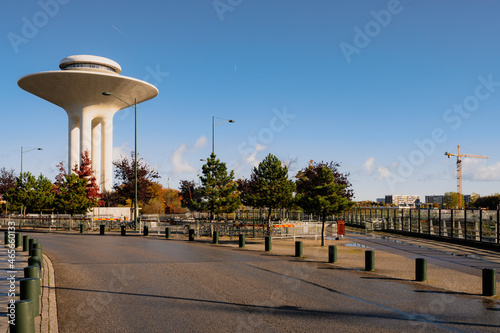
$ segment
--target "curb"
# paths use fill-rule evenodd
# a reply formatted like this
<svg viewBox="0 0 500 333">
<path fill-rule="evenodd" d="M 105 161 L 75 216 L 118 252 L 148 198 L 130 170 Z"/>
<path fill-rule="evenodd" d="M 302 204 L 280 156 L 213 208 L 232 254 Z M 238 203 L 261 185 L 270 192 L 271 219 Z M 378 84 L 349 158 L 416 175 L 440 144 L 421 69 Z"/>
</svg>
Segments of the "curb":
<svg viewBox="0 0 500 333">
<path fill-rule="evenodd" d="M 36 318 L 35 324 L 37 333 L 58 333 L 57 307 L 55 287 L 55 279 L 53 266 L 51 260 L 43 253 L 44 268 L 43 273 L 41 303 L 41 315 Z"/>
</svg>

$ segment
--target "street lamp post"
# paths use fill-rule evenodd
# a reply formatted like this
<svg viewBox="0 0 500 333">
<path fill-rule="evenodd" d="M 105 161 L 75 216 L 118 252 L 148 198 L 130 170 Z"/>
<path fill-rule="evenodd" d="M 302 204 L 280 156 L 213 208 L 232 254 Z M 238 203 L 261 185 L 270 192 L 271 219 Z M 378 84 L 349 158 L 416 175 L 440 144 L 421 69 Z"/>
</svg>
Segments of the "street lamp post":
<svg viewBox="0 0 500 333">
<path fill-rule="evenodd" d="M 21 147 L 21 166 L 20 179 L 21 185 L 23 182 L 23 154 L 26 153 L 37 150 L 43 150 L 43 149 L 39 147 L 24 151 L 24 149 L 22 145 Z M 23 206 L 21 203 L 21 215 L 23 215 Z"/>
<path fill-rule="evenodd" d="M 212 119 L 212 154 L 214 154 L 214 130 L 215 126 L 226 122 L 232 123 L 236 122 L 234 120 L 230 119 L 226 119 L 213 116 Z M 225 120 L 216 124 L 215 123 L 215 118 L 222 119 L 224 119 Z"/>
<path fill-rule="evenodd" d="M 107 96 L 112 96 L 126 104 L 130 107 L 134 108 L 135 123 L 134 136 L 135 140 L 134 147 L 134 190 L 135 194 L 134 203 L 134 222 L 135 230 L 137 230 L 137 208 L 138 204 L 137 183 L 137 100 L 135 97 L 133 106 L 119 97 L 109 92 L 103 92 L 102 95 Z"/>
</svg>

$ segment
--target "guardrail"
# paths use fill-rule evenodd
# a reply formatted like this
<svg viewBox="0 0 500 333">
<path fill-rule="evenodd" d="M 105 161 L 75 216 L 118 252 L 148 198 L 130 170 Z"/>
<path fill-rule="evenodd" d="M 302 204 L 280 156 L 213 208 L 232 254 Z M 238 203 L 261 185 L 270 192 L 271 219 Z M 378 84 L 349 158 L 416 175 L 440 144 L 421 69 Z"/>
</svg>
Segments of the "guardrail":
<svg viewBox="0 0 500 333">
<path fill-rule="evenodd" d="M 457 210 L 435 209 L 381 208 L 358 208 L 344 213 L 344 218 L 347 224 L 374 230 L 400 231 L 405 232 L 439 237 L 472 241 L 493 244 L 500 244 L 500 210 Z"/>
</svg>

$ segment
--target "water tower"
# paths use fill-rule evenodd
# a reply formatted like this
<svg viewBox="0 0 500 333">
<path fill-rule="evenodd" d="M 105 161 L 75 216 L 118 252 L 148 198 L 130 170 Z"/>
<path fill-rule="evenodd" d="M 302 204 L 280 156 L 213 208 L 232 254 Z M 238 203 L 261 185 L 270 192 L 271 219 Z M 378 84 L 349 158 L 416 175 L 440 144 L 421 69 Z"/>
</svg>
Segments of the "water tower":
<svg viewBox="0 0 500 333">
<path fill-rule="evenodd" d="M 25 76 L 18 80 L 18 85 L 23 89 L 64 109 L 68 115 L 68 171 L 80 163 L 82 153 L 88 150 L 91 157 L 94 172 L 101 190 L 111 190 L 112 186 L 113 117 L 116 112 L 136 103 L 140 103 L 156 97 L 159 90 L 154 86 L 144 81 L 120 75 L 121 69 L 119 64 L 109 59 L 97 56 L 85 55 L 75 55 L 63 59 L 59 65 L 61 70 L 36 73 Z M 120 98 L 104 97 L 103 92 L 109 92 Z"/>
</svg>

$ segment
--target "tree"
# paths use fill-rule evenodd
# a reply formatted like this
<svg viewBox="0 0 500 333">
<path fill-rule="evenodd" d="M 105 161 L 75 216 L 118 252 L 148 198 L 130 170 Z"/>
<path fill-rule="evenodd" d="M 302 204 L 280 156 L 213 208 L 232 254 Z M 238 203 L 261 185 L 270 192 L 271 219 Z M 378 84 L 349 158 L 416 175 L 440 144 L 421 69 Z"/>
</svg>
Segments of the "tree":
<svg viewBox="0 0 500 333">
<path fill-rule="evenodd" d="M 0 170 L 0 196 L 8 192 L 9 189 L 15 187 L 16 185 L 16 178 L 13 169 L 9 170 L 8 170 L 4 167 L 3 166 Z"/>
<path fill-rule="evenodd" d="M 459 199 L 458 201 L 459 195 L 457 192 L 447 192 L 444 194 L 443 201 L 443 207 L 446 209 L 455 209 L 458 207 Z M 462 196 L 462 201 L 460 202 L 464 202 L 463 198 L 463 194 Z"/>
<path fill-rule="evenodd" d="M 179 185 L 181 205 L 191 210 L 197 211 L 201 210 L 196 203 L 202 200 L 201 186 L 196 185 L 195 181 L 181 180 Z"/>
<path fill-rule="evenodd" d="M 120 203 L 125 203 L 129 198 L 132 206 L 135 198 L 135 175 L 134 160 L 131 158 L 122 157 L 122 159 L 112 162 L 115 167 L 114 174 L 115 172 L 115 178 L 118 182 L 114 184 L 114 188 L 117 194 L 120 199 Z M 144 162 L 142 159 L 137 159 L 137 193 L 138 201 L 142 204 L 147 204 L 153 195 L 151 191 L 151 186 L 154 180 L 160 178 L 157 172 Z"/>
<path fill-rule="evenodd" d="M 322 233 L 321 246 L 324 246 L 325 230 L 325 223 L 327 215 L 338 214 L 352 207 L 354 203 L 350 201 L 353 195 L 350 182 L 348 180 L 349 173 L 341 173 L 338 169 L 341 164 L 332 162 L 328 163 L 314 163 L 311 161 L 307 167 L 298 172 L 296 183 L 297 188 L 296 203 L 307 213 L 317 214 L 321 218 L 322 224 Z"/>
<path fill-rule="evenodd" d="M 496 193 L 488 196 L 478 197 L 476 197 L 474 201 L 470 203 L 470 208 L 484 208 L 493 210 L 497 209 L 500 205 L 500 194 Z"/>
<path fill-rule="evenodd" d="M 234 172 L 232 169 L 228 175 L 226 164 L 215 158 L 217 157 L 213 152 L 210 157 L 202 168 L 202 174 L 200 178 L 202 184 L 200 191 L 201 197 L 196 202 L 196 206 L 201 210 L 210 212 L 210 219 L 214 219 L 214 214 L 218 215 L 222 213 L 231 213 L 238 209 L 241 204 L 239 193 L 237 188 L 237 184 L 234 180 Z"/>
<path fill-rule="evenodd" d="M 75 214 L 85 214 L 93 205 L 93 200 L 88 198 L 86 188 L 87 190 L 87 180 L 84 178 L 80 178 L 77 174 L 71 173 L 73 174 L 66 174 L 62 177 L 65 178 L 53 188 L 53 192 L 55 195 L 55 207 L 58 212 L 70 214 L 73 216 Z"/>
<path fill-rule="evenodd" d="M 294 183 L 288 179 L 288 167 L 281 162 L 275 155 L 269 154 L 258 166 L 254 168 L 249 182 L 241 182 L 241 189 L 244 184 L 252 188 L 245 196 L 245 202 L 250 203 L 255 207 L 268 209 L 268 231 L 271 226 L 271 217 L 272 209 L 283 209 L 291 206 L 293 198 L 293 192 L 295 188 Z"/>
<path fill-rule="evenodd" d="M 10 209 L 14 211 L 20 210 L 23 206 L 22 214 L 29 213 L 38 213 L 44 210 L 52 210 L 54 197 L 52 190 L 52 182 L 41 174 L 36 179 L 31 173 L 27 172 L 28 173 L 23 173 L 17 178 L 15 187 L 10 188 L 4 196 L 6 201 L 9 202 Z"/>
<path fill-rule="evenodd" d="M 92 207 L 104 205 L 104 202 L 100 202 L 100 200 L 103 196 L 100 192 L 98 184 L 96 183 L 96 179 L 92 171 L 92 163 L 89 156 L 89 152 L 85 150 L 85 152 L 81 154 L 81 161 L 80 166 L 76 165 L 74 166 L 73 171 L 76 174 L 82 179 L 86 179 L 86 188 L 87 198 L 91 203 Z"/>
</svg>

